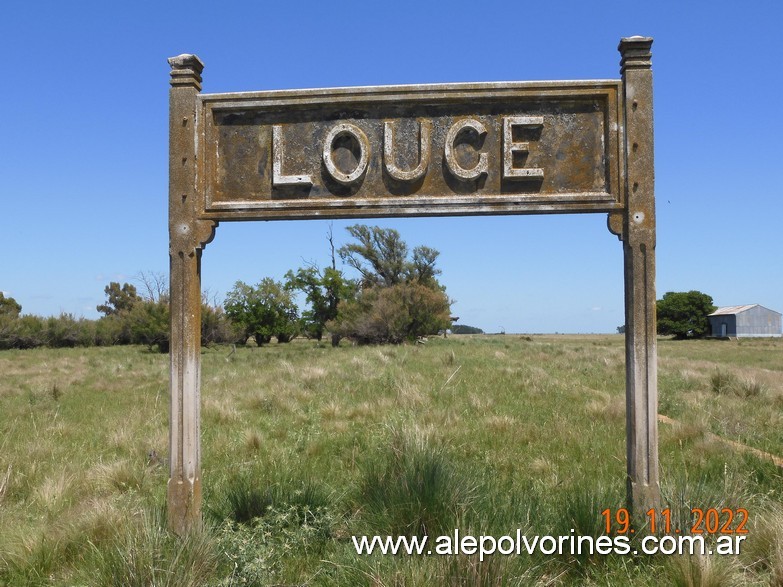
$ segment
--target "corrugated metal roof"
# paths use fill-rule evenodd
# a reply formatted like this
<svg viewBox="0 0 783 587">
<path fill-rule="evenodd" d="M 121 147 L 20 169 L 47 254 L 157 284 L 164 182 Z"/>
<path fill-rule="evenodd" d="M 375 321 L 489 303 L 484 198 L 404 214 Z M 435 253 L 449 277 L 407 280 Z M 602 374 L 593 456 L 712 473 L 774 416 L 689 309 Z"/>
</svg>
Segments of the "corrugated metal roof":
<svg viewBox="0 0 783 587">
<path fill-rule="evenodd" d="M 744 305 L 723 307 L 719 308 L 714 312 L 708 315 L 710 316 L 725 315 L 732 315 L 740 313 L 748 310 L 759 305 L 760 304 L 752 304 L 750 305 Z"/>
</svg>

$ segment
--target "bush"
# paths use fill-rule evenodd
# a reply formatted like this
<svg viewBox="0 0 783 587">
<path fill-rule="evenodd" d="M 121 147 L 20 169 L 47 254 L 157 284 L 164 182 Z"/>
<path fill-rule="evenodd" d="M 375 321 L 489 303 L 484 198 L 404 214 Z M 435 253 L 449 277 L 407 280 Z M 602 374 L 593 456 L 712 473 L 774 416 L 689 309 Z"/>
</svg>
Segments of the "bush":
<svg viewBox="0 0 783 587">
<path fill-rule="evenodd" d="M 329 329 L 340 336 L 350 338 L 360 344 L 378 344 L 389 343 L 398 344 L 425 335 L 434 334 L 450 325 L 450 304 L 447 296 L 443 291 L 425 286 L 418 283 L 403 283 L 387 287 L 374 287 L 365 289 L 357 299 L 341 304 L 337 319 L 329 324 Z"/>
<path fill-rule="evenodd" d="M 484 332 L 481 328 L 465 325 L 453 325 L 451 329 L 453 334 L 484 334 Z"/>
<path fill-rule="evenodd" d="M 169 351 L 170 319 L 169 303 L 164 300 L 155 302 L 151 301 L 137 302 L 127 314 L 127 319 L 130 326 L 131 337 L 133 343 L 146 345 L 151 349 L 155 348 L 164 353 Z"/>
<path fill-rule="evenodd" d="M 224 490 L 223 497 L 218 506 L 212 513 L 217 522 L 228 519 L 238 523 L 251 523 L 254 519 L 265 517 L 272 509 L 287 510 L 295 514 L 297 524 L 305 524 L 310 513 L 320 508 L 328 508 L 331 504 L 328 493 L 322 486 L 312 480 L 306 479 L 301 481 L 287 478 L 270 482 L 244 472 L 231 477 Z"/>
<path fill-rule="evenodd" d="M 24 315 L 7 323 L 4 335 L 4 340 L 0 340 L 0 345 L 4 348 L 29 349 L 41 347 L 47 345 L 48 341 L 46 325 L 43 319 L 37 316 L 31 315 Z"/>
<path fill-rule="evenodd" d="M 95 321 L 95 345 L 100 346 L 110 346 L 120 344 L 131 344 L 131 336 L 129 324 L 118 316 L 106 316 Z"/>
<path fill-rule="evenodd" d="M 46 334 L 47 344 L 53 348 L 71 348 L 79 346 L 92 346 L 95 342 L 95 326 L 94 322 L 83 318 L 77 319 L 71 314 L 64 313 L 57 317 L 49 317 L 46 321 Z"/>
<path fill-rule="evenodd" d="M 13 334 L 16 327 L 17 318 L 0 314 L 0 350 L 13 348 L 11 343 Z"/>
<path fill-rule="evenodd" d="M 208 304 L 202 304 L 201 321 L 201 344 L 205 346 L 213 344 L 230 343 L 235 343 L 241 340 L 244 342 L 242 329 L 236 326 L 225 313 L 222 307 L 218 306 L 212 306 Z"/>
</svg>

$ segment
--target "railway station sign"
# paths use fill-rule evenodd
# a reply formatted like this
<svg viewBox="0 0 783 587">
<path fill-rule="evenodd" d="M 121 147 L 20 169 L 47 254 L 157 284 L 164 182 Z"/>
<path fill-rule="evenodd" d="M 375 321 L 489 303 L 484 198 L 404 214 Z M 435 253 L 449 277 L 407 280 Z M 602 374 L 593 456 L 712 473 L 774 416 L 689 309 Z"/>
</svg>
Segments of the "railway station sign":
<svg viewBox="0 0 783 587">
<path fill-rule="evenodd" d="M 462 84 L 297 91 L 208 96 L 201 99 L 203 161 L 205 176 L 203 216 L 213 218 L 280 218 L 541 212 L 558 211 L 609 211 L 620 207 L 621 154 L 619 97 L 622 88 L 619 81 L 595 82 Z"/>
<path fill-rule="evenodd" d="M 171 324 L 170 353 L 170 478 L 168 484 L 168 517 L 171 528 L 182 534 L 201 522 L 200 397 L 201 259 L 220 221 L 562 213 L 606 213 L 609 230 L 623 241 L 625 290 L 627 489 L 629 505 L 639 513 L 656 506 L 660 500 L 657 445 L 657 359 L 655 313 L 655 228 L 651 38 L 631 37 L 620 40 L 620 80 L 421 85 L 211 94 L 201 94 L 203 63 L 193 54 L 170 58 L 171 72 L 169 132 L 169 207 Z"/>
</svg>

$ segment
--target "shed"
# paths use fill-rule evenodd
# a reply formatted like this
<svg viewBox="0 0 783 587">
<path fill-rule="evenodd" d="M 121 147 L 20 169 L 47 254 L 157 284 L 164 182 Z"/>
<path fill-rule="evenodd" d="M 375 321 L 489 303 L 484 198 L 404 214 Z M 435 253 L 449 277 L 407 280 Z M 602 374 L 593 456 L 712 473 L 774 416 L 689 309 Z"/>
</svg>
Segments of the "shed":
<svg viewBox="0 0 783 587">
<path fill-rule="evenodd" d="M 711 336 L 716 337 L 779 337 L 783 336 L 781 329 L 781 313 L 769 309 L 758 304 L 722 307 L 707 316 L 711 327 Z"/>
</svg>

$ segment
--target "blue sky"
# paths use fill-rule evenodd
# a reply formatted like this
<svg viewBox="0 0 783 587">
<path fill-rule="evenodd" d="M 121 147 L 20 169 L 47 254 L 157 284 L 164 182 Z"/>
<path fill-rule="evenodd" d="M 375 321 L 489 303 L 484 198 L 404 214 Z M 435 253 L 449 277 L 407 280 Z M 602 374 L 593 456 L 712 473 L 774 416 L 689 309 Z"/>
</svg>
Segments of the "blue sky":
<svg viewBox="0 0 783 587">
<path fill-rule="evenodd" d="M 225 2 L 6 2 L 0 22 L 0 48 L 4 57 L 0 85 L 0 289 L 23 305 L 23 312 L 49 316 L 65 312 L 93 318 L 109 281 L 132 281 L 141 271 L 167 273 L 168 56 L 194 52 L 205 62 L 203 92 L 446 82 L 619 78 L 619 38 L 634 35 L 654 36 L 658 294 L 697 289 L 712 295 L 717 305 L 758 303 L 783 312 L 782 215 L 783 124 L 780 34 L 783 6 L 779 1 L 714 2 L 462 2 Z M 443 281 L 461 321 L 493 332 L 612 332 L 623 322 L 622 244 L 607 231 L 605 214 L 366 221 L 398 229 L 409 245 L 426 244 L 439 250 Z M 265 276 L 277 278 L 306 261 L 328 263 L 327 222 L 222 223 L 203 257 L 203 286 L 221 301 L 236 280 L 255 283 Z M 346 221 L 333 221 L 337 244 L 347 242 Z"/>
</svg>

